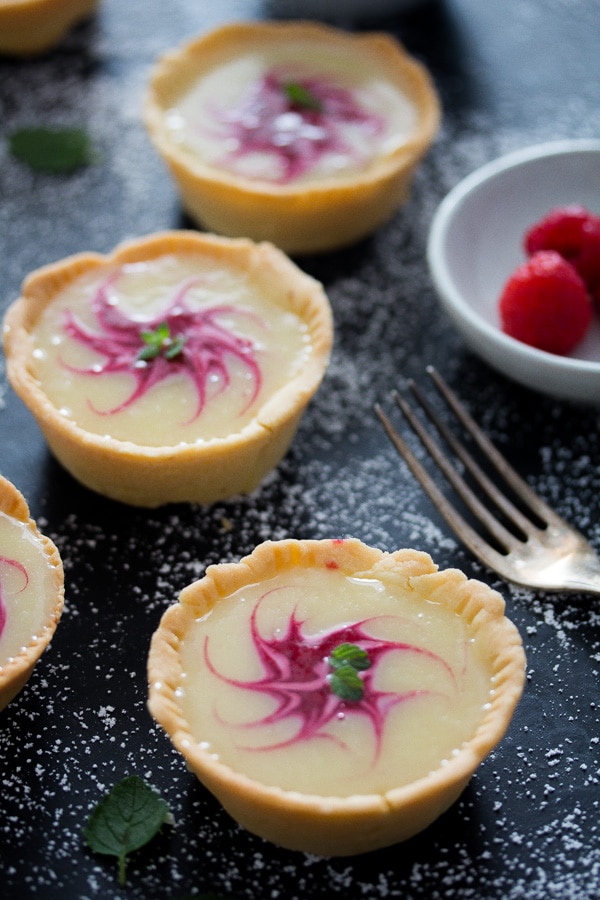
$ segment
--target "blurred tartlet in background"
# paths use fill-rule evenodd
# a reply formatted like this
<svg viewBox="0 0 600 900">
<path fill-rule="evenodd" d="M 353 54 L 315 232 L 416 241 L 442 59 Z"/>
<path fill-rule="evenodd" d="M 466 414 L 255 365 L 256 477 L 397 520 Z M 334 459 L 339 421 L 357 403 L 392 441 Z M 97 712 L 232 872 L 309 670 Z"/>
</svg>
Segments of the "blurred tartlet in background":
<svg viewBox="0 0 600 900">
<path fill-rule="evenodd" d="M 211 31 L 162 56 L 151 77 L 145 108 L 145 120 L 151 139 L 174 177 L 185 209 L 200 226 L 222 234 L 271 241 L 289 254 L 320 252 L 348 245 L 371 233 L 390 218 L 407 197 L 415 169 L 436 135 L 440 114 L 438 97 L 429 72 L 390 35 L 381 33 L 352 33 L 315 22 L 269 22 L 232 23 Z"/>
<path fill-rule="evenodd" d="M 0 55 L 23 56 L 23 57 L 41 54 L 51 49 L 59 43 L 72 27 L 90 17 L 96 10 L 100 0 L 0 0 Z"/>
</svg>

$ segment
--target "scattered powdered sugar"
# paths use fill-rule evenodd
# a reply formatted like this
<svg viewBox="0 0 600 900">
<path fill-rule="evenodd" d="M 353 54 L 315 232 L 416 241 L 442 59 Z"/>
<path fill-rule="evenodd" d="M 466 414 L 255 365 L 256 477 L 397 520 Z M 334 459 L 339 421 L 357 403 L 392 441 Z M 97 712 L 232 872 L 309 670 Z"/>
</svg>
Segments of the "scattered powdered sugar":
<svg viewBox="0 0 600 900">
<path fill-rule="evenodd" d="M 372 405 L 379 400 L 392 412 L 389 391 L 409 376 L 424 382 L 424 366 L 434 362 L 465 400 L 476 418 L 538 491 L 600 550 L 600 434 L 596 410 L 578 409 L 516 388 L 468 354 L 437 305 L 423 260 L 428 226 L 439 199 L 467 173 L 504 152 L 549 138 L 598 133 L 595 84 L 577 80 L 572 101 L 557 108 L 553 94 L 535 90 L 537 108 L 492 73 L 505 65 L 496 57 L 489 75 L 479 35 L 487 6 L 464 2 L 447 6 L 475 17 L 458 23 L 467 48 L 455 63 L 422 36 L 431 32 L 407 19 L 406 40 L 414 36 L 443 88 L 446 113 L 437 143 L 417 173 L 411 200 L 386 227 L 356 249 L 298 261 L 327 287 L 337 330 L 330 368 L 285 460 L 254 494 L 204 508 L 183 506 L 147 511 L 119 507 L 80 488 L 50 459 L 38 432 L 9 387 L 0 358 L 0 470 L 25 493 L 39 524 L 58 545 L 66 571 L 66 607 L 54 640 L 27 686 L 0 718 L 0 853 L 4 898 L 38 897 L 47 900 L 188 897 L 212 891 L 231 898 L 401 898 L 405 900 L 589 900 L 600 893 L 600 699 L 600 608 L 590 597 L 546 594 L 508 585 L 474 560 L 443 523 L 375 422 Z M 527 687 L 507 735 L 482 765 L 457 803 L 422 835 L 375 855 L 334 861 L 280 850 L 242 831 L 198 783 L 146 711 L 146 654 L 161 613 L 212 563 L 236 561 L 264 539 L 325 538 L 351 535 L 389 551 L 406 545 L 429 551 L 440 566 L 455 566 L 499 589 L 524 640 L 528 658 Z M 30 173 L 0 150 L 1 310 L 17 295 L 22 278 L 39 265 L 81 250 L 109 251 L 121 239 L 184 223 L 172 186 L 137 117 L 150 64 L 155 55 L 218 15 L 200 13 L 194 0 L 161 4 L 107 0 L 101 18 L 67 41 L 66 51 L 31 64 L 0 63 L 3 130 L 37 122 L 89 123 L 100 153 L 99 162 L 64 181 Z M 119 889 L 113 860 L 91 854 L 83 846 L 82 829 L 92 807 L 116 781 L 135 772 L 161 791 L 175 818 L 149 847 L 130 857 L 127 887 Z M 520 40 L 531 20 L 552 14 L 580 17 L 577 35 L 599 22 L 591 4 L 553 0 L 546 4 L 512 3 L 505 40 Z M 247 15 L 253 4 L 223 2 L 222 16 Z M 467 84 L 475 84 L 482 95 L 469 98 Z M 437 40 L 447 40 L 441 15 Z"/>
</svg>

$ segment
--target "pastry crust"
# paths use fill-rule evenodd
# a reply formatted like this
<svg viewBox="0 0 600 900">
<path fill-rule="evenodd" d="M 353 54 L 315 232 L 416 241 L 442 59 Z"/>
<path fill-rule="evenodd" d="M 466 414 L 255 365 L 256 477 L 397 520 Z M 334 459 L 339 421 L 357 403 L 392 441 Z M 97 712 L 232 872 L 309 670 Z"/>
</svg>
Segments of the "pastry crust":
<svg viewBox="0 0 600 900">
<path fill-rule="evenodd" d="M 151 508 L 171 502 L 211 503 L 240 493 L 251 493 L 286 454 L 305 408 L 320 384 L 328 362 L 333 334 L 331 309 L 321 284 L 300 270 L 274 246 L 242 239 L 236 240 L 178 230 L 157 234 L 119 245 L 109 257 L 91 253 L 79 254 L 33 272 L 24 282 L 22 296 L 8 309 L 3 330 L 9 382 L 33 413 L 54 455 L 74 477 L 95 491 L 122 502 Z M 252 277 L 254 272 L 281 287 L 281 296 L 306 327 L 313 350 L 302 369 L 263 403 L 254 419 L 242 431 L 208 441 L 153 448 L 88 432 L 58 412 L 33 375 L 31 330 L 56 293 L 83 274 L 102 267 L 155 259 L 168 254 L 197 254 L 225 267 L 232 265 Z"/>
<path fill-rule="evenodd" d="M 222 234 L 271 241 L 290 254 L 322 252 L 349 245 L 368 235 L 392 217 L 408 195 L 416 167 L 434 139 L 441 115 L 437 93 L 427 70 L 392 37 L 383 33 L 353 34 L 316 22 L 273 22 L 231 23 L 201 36 L 161 58 L 152 76 L 143 114 L 151 140 L 169 168 L 181 194 L 183 205 L 190 215 L 203 226 Z M 323 47 L 323 54 L 362 59 L 384 78 L 397 87 L 414 103 L 418 116 L 413 134 L 394 150 L 381 152 L 361 173 L 298 184 L 277 184 L 239 176 L 205 163 L 198 155 L 192 156 L 173 141 L 165 124 L 165 114 L 199 77 L 223 61 L 275 44 L 292 48 L 297 41 Z"/>
<path fill-rule="evenodd" d="M 524 686 L 525 656 L 518 630 L 504 615 L 504 601 L 496 591 L 454 569 L 439 571 L 428 554 L 409 549 L 388 554 L 351 539 L 341 540 L 265 542 L 238 563 L 209 566 L 204 577 L 181 591 L 179 602 L 166 611 L 152 640 L 148 663 L 149 709 L 194 773 L 219 800 L 232 817 L 249 830 L 284 847 L 325 856 L 351 855 L 377 849 L 407 839 L 428 826 L 458 798 L 478 765 L 504 735 Z M 364 575 L 405 585 L 415 597 L 438 601 L 463 617 L 485 646 L 491 668 L 493 695 L 474 734 L 446 764 L 414 782 L 382 794 L 333 797 L 310 795 L 263 785 L 217 760 L 193 738 L 177 697 L 182 675 L 180 647 L 188 629 L 215 604 L 243 586 L 266 580 L 281 572 L 302 567 L 329 567 L 333 564 L 346 575 Z"/>
<path fill-rule="evenodd" d="M 42 54 L 57 45 L 67 32 L 75 25 L 91 16 L 97 8 L 99 0 L 0 0 L 0 54 L 19 56 L 28 56 Z"/>
<path fill-rule="evenodd" d="M 53 592 L 51 607 L 45 621 L 41 622 L 36 634 L 18 656 L 14 657 L 5 664 L 0 666 L 0 710 L 4 709 L 22 689 L 29 679 L 37 662 L 53 637 L 62 613 L 64 601 L 64 572 L 59 552 L 53 542 L 39 531 L 35 522 L 30 516 L 28 504 L 23 496 L 12 483 L 0 475 L 0 512 L 24 524 L 41 546 L 52 574 Z"/>
</svg>

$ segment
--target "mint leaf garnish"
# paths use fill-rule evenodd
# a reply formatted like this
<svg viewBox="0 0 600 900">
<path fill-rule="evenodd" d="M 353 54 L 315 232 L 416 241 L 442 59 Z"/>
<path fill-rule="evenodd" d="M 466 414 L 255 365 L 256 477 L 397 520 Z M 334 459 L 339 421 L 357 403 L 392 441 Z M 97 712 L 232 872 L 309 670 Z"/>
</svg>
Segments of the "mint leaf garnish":
<svg viewBox="0 0 600 900">
<path fill-rule="evenodd" d="M 347 701 L 356 702 L 362 699 L 364 695 L 364 684 L 358 673 L 367 669 L 371 666 L 371 662 L 366 651 L 356 645 L 348 643 L 342 643 L 333 649 L 328 659 L 328 663 L 331 670 L 328 681 L 333 692 L 342 699 Z"/>
<path fill-rule="evenodd" d="M 173 359 L 179 355 L 182 351 L 183 347 L 185 343 L 185 339 L 183 336 L 179 336 L 179 337 L 170 341 L 169 345 L 165 347 L 164 352 L 165 358 L 169 360 Z"/>
<path fill-rule="evenodd" d="M 185 341 L 183 335 L 172 339 L 168 324 L 162 322 L 154 331 L 142 331 L 140 335 L 144 345 L 137 355 L 137 359 L 141 361 L 149 361 L 157 357 L 162 354 L 167 360 L 171 360 L 177 357 L 182 351 Z"/>
<path fill-rule="evenodd" d="M 27 127 L 14 131 L 9 137 L 9 146 L 11 154 L 35 170 L 56 173 L 70 172 L 92 162 L 94 156 L 90 138 L 84 130 L 79 128 L 61 128 Z"/>
<path fill-rule="evenodd" d="M 288 82 L 283 85 L 283 89 L 289 102 L 296 106 L 316 111 L 322 111 L 322 103 L 310 90 L 295 82 Z"/>
<path fill-rule="evenodd" d="M 366 651 L 356 645 L 348 643 L 343 643 L 334 648 L 329 658 L 329 664 L 331 668 L 336 669 L 343 665 L 349 665 L 353 668 L 358 671 L 366 670 L 371 666 L 371 662 Z"/>
<path fill-rule="evenodd" d="M 329 683 L 333 692 L 343 700 L 355 702 L 361 700 L 364 694 L 364 685 L 356 670 L 349 665 L 342 665 L 330 675 Z"/>
<path fill-rule="evenodd" d="M 124 885 L 126 881 L 126 861 L 127 855 L 148 843 L 158 832 L 169 816 L 169 810 L 165 801 L 138 776 L 134 775 L 125 778 L 114 786 L 93 809 L 84 832 L 84 838 L 89 848 L 94 852 L 117 857 L 119 868 L 119 884 Z"/>
</svg>

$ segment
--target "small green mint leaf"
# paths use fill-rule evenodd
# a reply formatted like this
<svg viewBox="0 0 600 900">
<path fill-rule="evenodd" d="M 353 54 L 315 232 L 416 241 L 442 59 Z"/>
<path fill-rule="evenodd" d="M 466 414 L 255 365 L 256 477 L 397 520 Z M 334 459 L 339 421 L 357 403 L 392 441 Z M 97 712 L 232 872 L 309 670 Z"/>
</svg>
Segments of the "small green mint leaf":
<svg viewBox="0 0 600 900">
<path fill-rule="evenodd" d="M 185 339 L 182 335 L 171 341 L 170 346 L 167 346 L 165 350 L 164 355 L 167 360 L 171 360 L 177 357 L 182 351 L 185 343 Z"/>
<path fill-rule="evenodd" d="M 13 156 L 28 165 L 34 170 L 52 173 L 67 173 L 91 163 L 94 157 L 91 141 L 86 132 L 80 128 L 67 128 L 24 127 L 15 131 L 9 136 L 9 148 Z"/>
<path fill-rule="evenodd" d="M 360 677 L 355 669 L 351 665 L 343 664 L 334 670 L 329 677 L 329 681 L 332 691 L 339 697 L 344 700 L 352 702 L 358 702 L 364 697 L 364 685 Z"/>
<path fill-rule="evenodd" d="M 171 338 L 169 327 L 167 323 L 161 323 L 154 331 L 141 331 L 140 336 L 145 345 L 140 350 L 137 355 L 137 359 L 141 361 L 149 361 L 157 357 L 162 354 L 167 360 L 171 360 L 178 356 L 182 351 L 185 341 L 185 336 L 180 336 L 174 339 Z"/>
<path fill-rule="evenodd" d="M 288 101 L 294 105 L 307 109 L 318 111 L 322 111 L 322 104 L 318 98 L 308 89 L 297 83 L 293 82 L 288 82 L 283 85 L 284 91 Z"/>
<path fill-rule="evenodd" d="M 126 880 L 126 859 L 129 854 L 145 845 L 157 834 L 163 824 L 168 821 L 169 810 L 165 801 L 138 776 L 134 775 L 125 778 L 114 786 L 110 792 L 106 794 L 94 808 L 84 829 L 84 838 L 89 848 L 94 852 L 117 857 L 119 864 L 119 882 L 122 886 Z"/>
<path fill-rule="evenodd" d="M 348 665 L 358 671 L 363 671 L 371 667 L 371 663 L 368 654 L 365 650 L 353 644 L 347 643 L 342 643 L 333 650 L 329 658 L 329 664 L 332 669 L 336 669 L 343 665 Z"/>
<path fill-rule="evenodd" d="M 160 353 L 160 344 L 147 344 L 138 352 L 137 356 L 137 360 L 146 362 L 156 358 Z"/>
</svg>

